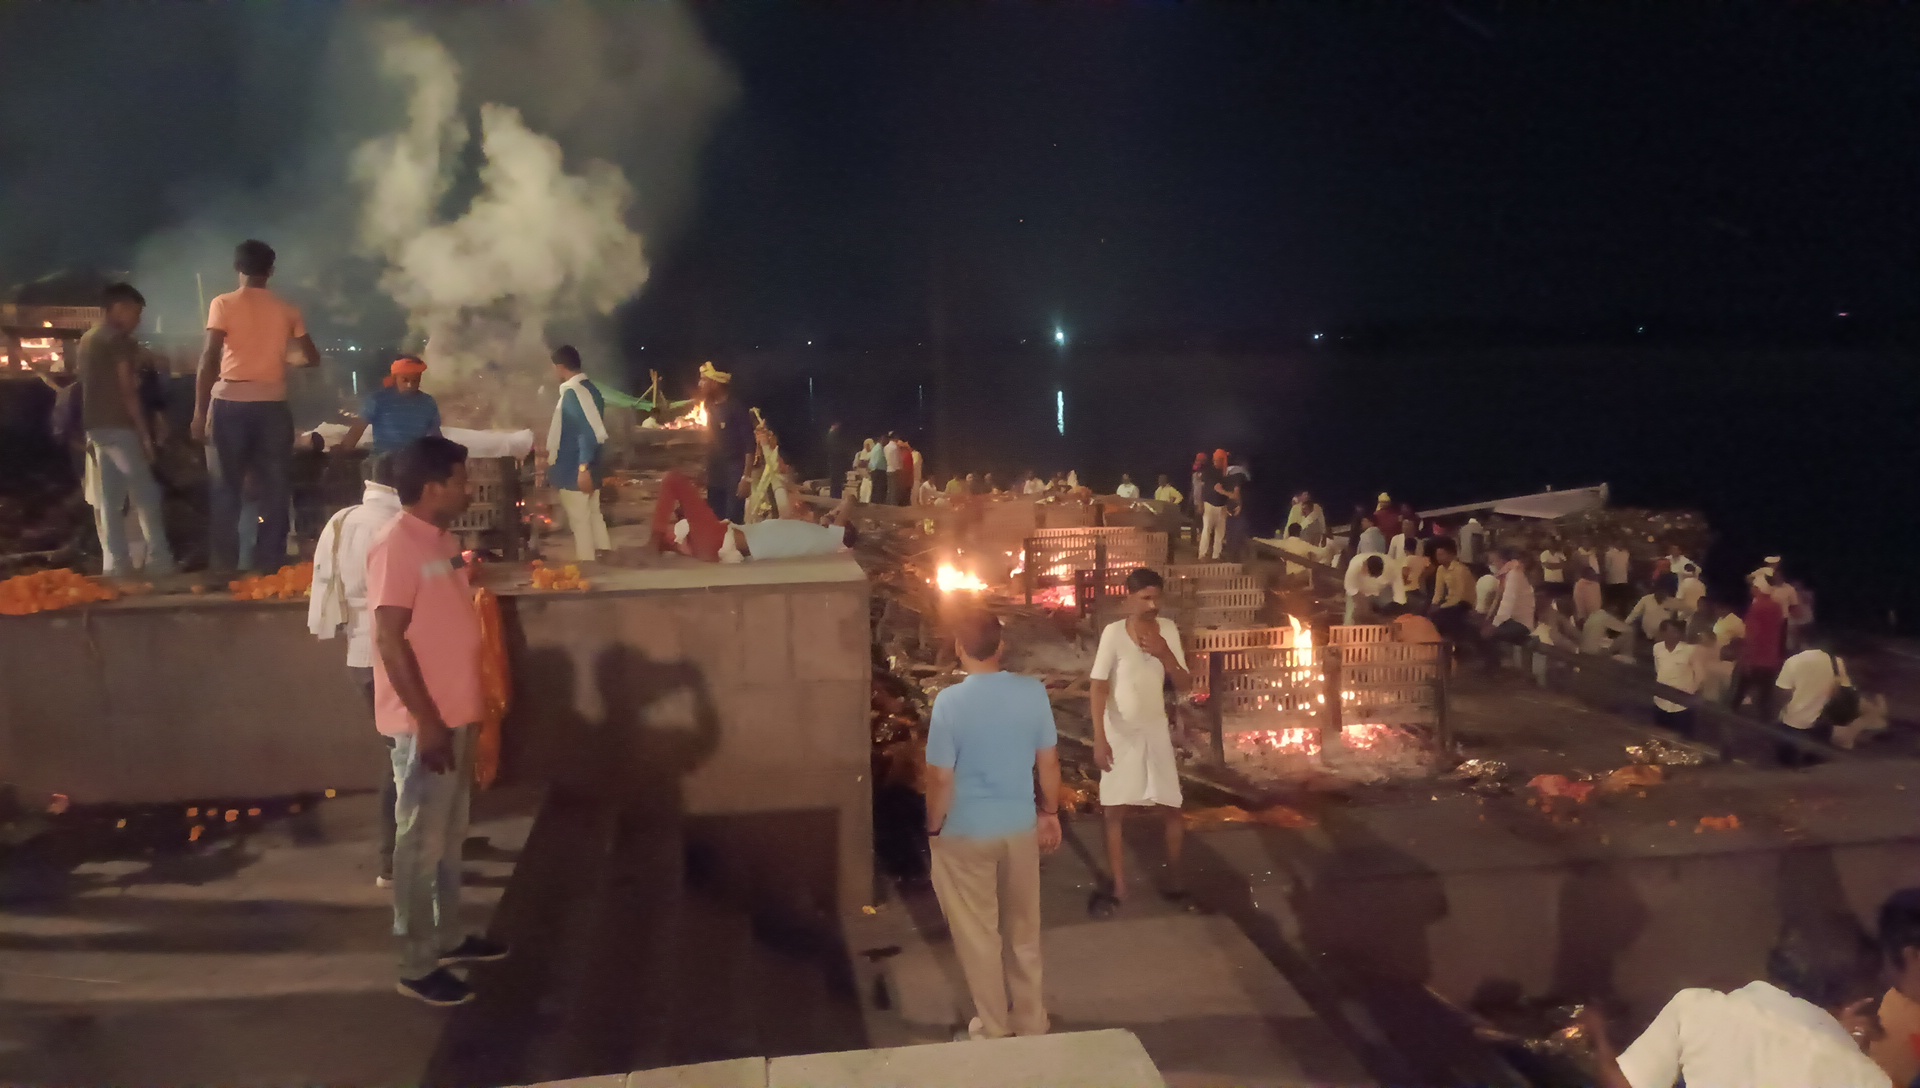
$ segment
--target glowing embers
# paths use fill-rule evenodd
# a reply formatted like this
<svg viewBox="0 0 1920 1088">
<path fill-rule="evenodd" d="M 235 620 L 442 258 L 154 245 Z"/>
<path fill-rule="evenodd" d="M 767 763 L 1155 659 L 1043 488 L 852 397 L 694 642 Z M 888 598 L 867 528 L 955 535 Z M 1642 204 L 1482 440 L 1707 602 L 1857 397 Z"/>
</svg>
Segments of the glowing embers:
<svg viewBox="0 0 1920 1088">
<path fill-rule="evenodd" d="M 942 564 L 937 571 L 934 584 L 943 592 L 984 592 L 989 588 L 984 580 L 969 572 L 963 571 L 949 564 Z"/>
<path fill-rule="evenodd" d="M 1317 756 L 1321 750 L 1320 733 L 1318 727 L 1286 727 L 1277 729 L 1241 731 L 1232 735 L 1232 742 L 1240 752 L 1248 754 L 1272 753 Z M 1393 735 L 1393 727 L 1384 723 L 1356 723 L 1342 727 L 1340 740 L 1348 750 L 1367 751 L 1379 747 Z"/>
</svg>

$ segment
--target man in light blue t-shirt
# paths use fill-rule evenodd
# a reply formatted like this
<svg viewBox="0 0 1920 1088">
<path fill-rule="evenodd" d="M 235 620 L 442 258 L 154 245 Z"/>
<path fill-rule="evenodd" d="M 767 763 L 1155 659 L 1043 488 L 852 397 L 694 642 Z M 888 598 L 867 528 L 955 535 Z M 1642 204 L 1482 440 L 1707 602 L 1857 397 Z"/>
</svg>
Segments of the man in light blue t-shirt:
<svg viewBox="0 0 1920 1088">
<path fill-rule="evenodd" d="M 932 856 L 932 880 L 977 1010 L 968 1034 L 976 1039 L 1045 1034 L 1048 1027 L 1041 982 L 1039 855 L 1057 849 L 1062 838 L 1057 812 L 1060 777 L 1052 708 L 1040 680 L 1001 671 L 1001 629 L 998 619 L 983 612 L 959 620 L 955 643 L 968 678 L 940 692 L 934 701 L 928 742 L 927 824 Z"/>
</svg>

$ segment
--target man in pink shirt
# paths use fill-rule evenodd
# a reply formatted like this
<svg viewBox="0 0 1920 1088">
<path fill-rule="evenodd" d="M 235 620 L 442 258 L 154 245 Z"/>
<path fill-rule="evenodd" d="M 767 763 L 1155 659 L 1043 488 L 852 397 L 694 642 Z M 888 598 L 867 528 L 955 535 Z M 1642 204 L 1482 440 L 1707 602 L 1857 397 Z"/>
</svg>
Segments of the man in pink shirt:
<svg viewBox="0 0 1920 1088">
<path fill-rule="evenodd" d="M 321 359 L 298 310 L 266 287 L 277 256 L 267 243 L 249 239 L 236 248 L 235 267 L 241 281 L 237 290 L 216 297 L 208 307 L 206 340 L 197 380 L 191 437 L 205 444 L 210 484 L 209 569 L 223 573 L 235 570 L 240 552 L 240 532 L 256 531 L 252 560 L 261 572 L 275 572 L 285 560 L 294 429 L 287 401 L 288 347 L 298 345 L 304 366 L 317 366 Z M 243 489 L 250 475 L 262 514 L 258 526 L 239 526 Z"/>
<path fill-rule="evenodd" d="M 470 985 L 448 970 L 450 966 L 503 959 L 508 949 L 484 938 L 464 934 L 459 919 L 461 851 L 467 828 L 475 733 L 484 706 L 479 668 L 482 635 L 459 545 L 445 527 L 467 507 L 466 448 L 439 436 L 425 436 L 395 453 L 390 471 L 404 511 L 381 533 L 368 556 L 366 597 L 373 611 L 377 653 L 374 665 L 376 729 L 393 740 L 392 765 L 396 791 L 393 873 L 394 932 L 401 940 L 398 992 L 436 1006 L 460 1005 L 474 999 Z"/>
</svg>

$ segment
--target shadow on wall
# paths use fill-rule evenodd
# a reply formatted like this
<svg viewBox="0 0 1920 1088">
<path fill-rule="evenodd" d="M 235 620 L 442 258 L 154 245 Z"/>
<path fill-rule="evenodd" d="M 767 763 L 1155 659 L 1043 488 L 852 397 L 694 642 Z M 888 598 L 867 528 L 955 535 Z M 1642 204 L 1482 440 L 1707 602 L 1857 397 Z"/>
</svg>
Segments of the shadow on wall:
<svg viewBox="0 0 1920 1088">
<path fill-rule="evenodd" d="M 825 811 L 693 815 L 687 810 L 685 779 L 709 761 L 719 746 L 722 722 L 701 670 L 692 661 L 658 661 L 620 644 L 601 651 L 593 667 L 604 719 L 592 722 L 574 710 L 574 663 L 566 650 L 520 652 L 510 767 L 550 782 L 549 793 L 493 924 L 493 935 L 514 945 L 512 959 L 474 974 L 479 999 L 450 1018 L 427 1071 L 426 1084 L 528 1083 L 724 1058 L 864 1046 L 864 1031 L 837 925 L 837 813 Z"/>
<path fill-rule="evenodd" d="M 1271 861 L 1273 882 L 1256 889 L 1243 871 L 1204 836 L 1191 836 L 1187 853 L 1190 879 L 1200 901 L 1232 919 L 1312 1008 L 1335 1038 L 1384 1083 L 1503 1084 L 1502 1071 L 1473 1039 L 1469 1028 L 1425 988 L 1433 970 L 1428 928 L 1446 918 L 1449 908 L 1442 881 L 1411 855 L 1387 843 L 1361 821 L 1330 811 L 1323 813 L 1324 847 L 1294 833 L 1272 828 L 1246 829 Z M 1390 891 L 1351 884 L 1381 871 L 1397 874 Z M 1287 907 L 1261 906 L 1260 896 L 1287 895 Z M 1289 934 L 1280 920 L 1290 913 L 1297 930 Z"/>
<path fill-rule="evenodd" d="M 1317 836 L 1272 829 L 1240 829 L 1190 837 L 1188 865 L 1199 900 L 1233 920 L 1288 979 L 1335 1034 L 1385 1083 L 1486 1084 L 1512 1081 L 1501 1061 L 1525 1061 L 1517 1051 L 1494 1054 L 1474 1038 L 1471 1024 L 1428 987 L 1503 1024 L 1518 1026 L 1550 1006 L 1597 1001 L 1614 1010 L 1624 1038 L 1632 1039 L 1678 989 L 1703 986 L 1727 991 L 1765 976 L 1765 959 L 1783 923 L 1845 911 L 1869 925 L 1883 897 L 1909 881 L 1913 847 L 1905 842 L 1730 852 L 1655 858 L 1590 860 L 1571 858 L 1513 869 L 1437 872 L 1353 815 L 1327 808 Z M 1249 881 L 1245 869 L 1258 852 L 1271 862 L 1272 877 Z M 1155 844 L 1143 839 L 1134 845 L 1147 857 Z"/>
</svg>

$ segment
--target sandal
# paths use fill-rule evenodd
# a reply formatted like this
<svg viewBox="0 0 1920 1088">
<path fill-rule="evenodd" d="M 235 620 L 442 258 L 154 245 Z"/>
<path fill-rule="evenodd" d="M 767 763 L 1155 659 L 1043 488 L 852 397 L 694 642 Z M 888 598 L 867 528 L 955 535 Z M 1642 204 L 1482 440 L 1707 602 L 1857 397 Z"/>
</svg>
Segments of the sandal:
<svg viewBox="0 0 1920 1088">
<path fill-rule="evenodd" d="M 1104 919 L 1109 917 L 1121 907 L 1122 901 L 1106 889 L 1095 890 L 1089 900 L 1088 909 L 1089 915 L 1096 919 Z"/>
</svg>

